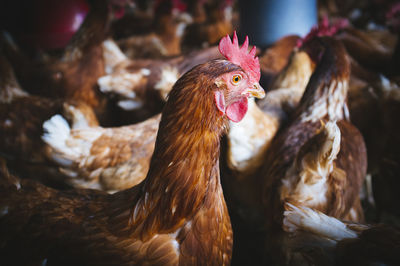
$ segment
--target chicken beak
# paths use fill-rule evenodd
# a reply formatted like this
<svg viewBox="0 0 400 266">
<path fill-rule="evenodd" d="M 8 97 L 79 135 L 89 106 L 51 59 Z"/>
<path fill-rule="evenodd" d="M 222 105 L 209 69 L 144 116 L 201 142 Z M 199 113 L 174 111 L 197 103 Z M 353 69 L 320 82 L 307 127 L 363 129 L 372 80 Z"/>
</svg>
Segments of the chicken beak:
<svg viewBox="0 0 400 266">
<path fill-rule="evenodd" d="M 257 82 L 255 83 L 254 83 L 252 88 L 249 88 L 245 90 L 242 94 L 247 96 L 249 97 L 253 97 L 261 99 L 265 97 L 265 92 L 263 88 L 262 88 L 258 82 Z"/>
</svg>

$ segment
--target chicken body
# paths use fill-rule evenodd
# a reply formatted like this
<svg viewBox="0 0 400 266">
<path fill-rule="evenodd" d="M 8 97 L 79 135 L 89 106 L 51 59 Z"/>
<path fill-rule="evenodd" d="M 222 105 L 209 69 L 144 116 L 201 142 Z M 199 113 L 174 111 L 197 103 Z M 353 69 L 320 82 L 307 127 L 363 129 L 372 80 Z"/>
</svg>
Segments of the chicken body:
<svg viewBox="0 0 400 266">
<path fill-rule="evenodd" d="M 311 206 L 322 211 L 340 218 L 348 218 L 355 221 L 362 220 L 362 216 L 349 217 L 350 211 L 354 206 L 360 207 L 359 204 L 354 205 L 357 201 L 359 190 L 366 173 L 366 153 L 364 141 L 360 133 L 348 120 L 348 114 L 346 101 L 349 77 L 349 62 L 343 46 L 335 40 L 325 37 L 314 41 L 322 42 L 325 49 L 318 65 L 308 84 L 300 103 L 292 120 L 274 140 L 271 144 L 262 173 L 265 182 L 263 202 L 270 218 L 280 220 L 282 212 L 278 211 L 285 198 L 282 194 L 283 190 L 290 190 L 295 187 L 288 187 L 284 184 L 291 184 L 294 180 L 287 175 L 287 171 L 295 161 L 301 147 L 311 138 L 315 135 L 320 126 L 320 121 L 337 121 L 341 134 L 340 151 L 334 164 L 344 172 L 345 185 L 332 187 L 327 182 L 325 195 L 319 190 L 312 194 L 303 194 L 298 200 L 308 206 L 304 200 L 311 197 L 315 199 L 310 201 Z M 334 196 L 336 190 L 343 191 Z M 315 182 L 308 180 L 310 186 Z M 320 194 L 317 201 L 315 193 Z M 355 212 L 360 214 L 360 209 Z M 292 194 L 289 191 L 286 195 Z"/>
<path fill-rule="evenodd" d="M 42 138 L 48 146 L 48 151 L 47 155 L 59 166 L 60 172 L 68 176 L 68 183 L 77 188 L 94 188 L 110 192 L 113 192 L 129 188 L 139 183 L 145 178 L 148 171 L 150 159 L 153 152 L 158 128 L 161 116 L 158 115 L 143 122 L 127 126 L 108 128 L 98 127 L 100 126 L 71 129 L 66 120 L 61 115 L 56 115 L 44 123 L 44 127 L 45 133 Z"/>
<path fill-rule="evenodd" d="M 3 171 L 0 179 L 2 196 L 0 203 L 1 208 L 0 227 L 8 232 L 2 232 L 0 239 L 1 245 L 0 251 L 4 264 L 43 263 L 66 265 L 76 264 L 85 265 L 156 265 L 193 265 L 197 264 L 228 265 L 231 257 L 232 235 L 230 222 L 219 179 L 219 154 L 220 138 L 227 126 L 227 117 L 237 117 L 230 105 L 240 101 L 247 101 L 248 95 L 263 96 L 263 90 L 255 88 L 253 82 L 239 66 L 224 60 L 216 60 L 196 67 L 179 79 L 171 92 L 167 103 L 163 111 L 154 151 L 146 179 L 141 183 L 133 188 L 110 195 L 92 190 L 75 190 L 60 192 L 29 181 L 19 180 Z M 218 109 L 222 104 L 213 96 L 223 97 L 229 111 L 223 116 Z M 235 86 L 228 82 L 239 74 L 244 78 L 238 92 Z M 25 256 L 18 256 L 22 248 Z"/>
<path fill-rule="evenodd" d="M 44 121 L 56 114 L 62 114 L 72 123 L 74 128 L 79 128 L 91 126 L 98 126 L 98 122 L 92 109 L 82 102 L 55 100 L 43 97 L 30 95 L 21 88 L 10 65 L 4 57 L 0 57 L 0 66 L 1 70 L 0 79 L 0 152 L 4 156 L 13 164 L 13 169 L 20 175 L 26 177 L 31 177 L 33 172 L 37 173 L 38 171 L 42 173 L 41 177 L 48 176 L 42 181 L 48 184 L 52 184 L 57 180 L 64 184 L 64 175 L 60 175 L 53 166 L 47 157 L 47 148 L 40 138 L 43 133 L 42 125 Z"/>
<path fill-rule="evenodd" d="M 359 197 L 359 192 L 366 174 L 367 162 L 365 144 L 360 133 L 349 121 L 346 101 L 348 88 L 350 64 L 342 44 L 329 37 L 320 37 L 307 42 L 303 45 L 303 49 L 310 50 L 313 59 L 318 54 L 322 55 L 294 114 L 289 122 L 272 141 L 267 153 L 266 160 L 257 178 L 263 178 L 262 202 L 265 212 L 265 221 L 267 232 L 267 253 L 272 261 L 287 264 L 291 255 L 287 248 L 285 236 L 280 230 L 282 224 L 283 210 L 283 203 L 288 202 L 301 206 L 310 207 L 337 218 L 358 222 L 364 220 Z M 320 132 L 321 122 L 329 127 Z"/>
</svg>

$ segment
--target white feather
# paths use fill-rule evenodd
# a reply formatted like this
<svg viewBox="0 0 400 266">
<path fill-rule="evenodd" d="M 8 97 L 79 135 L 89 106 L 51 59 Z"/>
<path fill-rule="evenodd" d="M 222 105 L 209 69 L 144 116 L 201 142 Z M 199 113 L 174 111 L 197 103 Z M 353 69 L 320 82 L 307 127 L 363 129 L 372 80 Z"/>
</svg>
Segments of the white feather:
<svg viewBox="0 0 400 266">
<path fill-rule="evenodd" d="M 77 134 L 73 134 L 68 123 L 61 115 L 57 114 L 43 123 L 44 133 L 42 137 L 43 141 L 47 143 L 54 151 L 51 155 L 51 158 L 60 164 L 66 166 L 70 166 L 72 162 L 78 163 L 85 158 L 89 157 L 92 144 L 101 134 L 102 132 L 96 128 L 88 128 L 76 130 Z"/>
<path fill-rule="evenodd" d="M 359 235 L 355 231 L 350 229 L 344 223 L 337 219 L 333 217 L 328 216 L 322 213 L 307 207 L 297 207 L 289 203 L 286 203 L 286 211 L 284 211 L 283 229 L 288 232 L 304 231 L 312 233 L 332 240 L 339 241 L 343 239 L 355 238 Z"/>
</svg>

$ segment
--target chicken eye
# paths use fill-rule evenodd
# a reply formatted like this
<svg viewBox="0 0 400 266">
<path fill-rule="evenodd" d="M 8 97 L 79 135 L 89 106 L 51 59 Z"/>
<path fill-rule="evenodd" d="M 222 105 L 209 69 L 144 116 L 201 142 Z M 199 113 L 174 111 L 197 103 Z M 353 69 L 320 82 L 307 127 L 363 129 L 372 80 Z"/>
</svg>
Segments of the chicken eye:
<svg viewBox="0 0 400 266">
<path fill-rule="evenodd" d="M 235 86 L 236 85 L 240 82 L 242 78 L 241 75 L 237 74 L 233 76 L 232 78 L 232 82 Z"/>
</svg>

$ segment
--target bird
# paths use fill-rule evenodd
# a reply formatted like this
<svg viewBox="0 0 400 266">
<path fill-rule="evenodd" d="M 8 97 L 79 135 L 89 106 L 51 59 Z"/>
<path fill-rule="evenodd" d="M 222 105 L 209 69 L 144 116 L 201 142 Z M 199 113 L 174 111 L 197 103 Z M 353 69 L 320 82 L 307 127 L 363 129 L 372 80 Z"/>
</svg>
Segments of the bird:
<svg viewBox="0 0 400 266">
<path fill-rule="evenodd" d="M 362 181 L 366 173 L 366 155 L 365 144 L 359 131 L 350 123 L 347 105 L 347 98 L 350 64 L 345 49 L 341 43 L 329 37 L 316 37 L 303 44 L 303 49 L 312 51 L 315 59 L 319 58 L 315 55 L 321 54 L 316 68 L 296 109 L 292 118 L 272 142 L 260 175 L 264 178 L 263 202 L 267 207 L 266 213 L 270 213 L 269 218 L 280 220 L 282 213 L 278 210 L 284 200 L 282 196 L 282 191 L 287 189 L 291 192 L 294 187 L 288 185 L 294 181 L 295 176 L 289 177 L 287 174 L 302 146 L 317 133 L 321 122 L 336 121 L 341 132 L 340 152 L 337 157 L 336 165 L 346 173 L 346 179 L 351 185 L 352 189 L 345 189 L 343 196 L 343 203 L 338 197 L 336 203 L 328 203 L 327 198 L 328 194 L 313 203 L 310 207 L 314 207 L 323 211 L 336 213 L 337 218 L 344 218 L 349 212 L 357 198 Z M 357 221 L 363 217 L 353 217 L 349 220 Z M 313 193 L 309 195 L 307 193 L 300 197 L 313 197 Z M 349 163 L 350 157 L 352 161 Z"/>
<path fill-rule="evenodd" d="M 91 126 L 76 128 L 71 128 L 67 120 L 60 114 L 56 114 L 48 120 L 43 123 L 43 131 L 42 140 L 47 145 L 46 150 L 46 156 L 57 166 L 60 173 L 65 174 L 65 182 L 69 185 L 76 188 L 86 188 L 99 189 L 110 193 L 129 188 L 140 183 L 145 178 L 148 171 L 151 156 L 154 150 L 154 146 L 161 115 L 156 115 L 144 121 L 130 125 L 117 127 L 104 128 L 100 126 Z"/>
<path fill-rule="evenodd" d="M 326 36 L 322 37 L 315 36 L 303 42 L 301 49 L 306 50 L 310 56 L 317 64 L 298 106 L 289 120 L 272 141 L 266 155 L 265 160 L 255 178 L 261 183 L 261 205 L 263 209 L 263 222 L 266 234 L 265 246 L 266 252 L 266 259 L 285 264 L 287 253 L 284 235 L 281 230 L 283 215 L 283 207 L 286 202 L 312 208 L 339 219 L 344 219 L 355 222 L 362 222 L 364 217 L 359 195 L 367 170 L 367 161 L 365 144 L 362 135 L 355 126 L 351 124 L 347 106 L 347 95 L 349 78 L 350 64 L 343 44 L 331 37 Z M 331 126 L 321 131 L 321 123 L 328 126 L 334 123 L 339 127 Z M 328 147 L 326 152 L 324 146 Z"/>
<path fill-rule="evenodd" d="M 288 35 L 281 38 L 274 43 L 264 51 L 262 53 L 260 56 L 260 65 L 262 76 L 262 84 L 265 88 L 269 88 L 271 83 L 273 82 L 276 77 L 283 69 L 288 63 L 290 57 L 297 44 L 301 37 L 297 35 Z"/>
<path fill-rule="evenodd" d="M 159 59 L 172 56 L 177 56 L 181 54 L 181 41 L 186 27 L 191 24 L 193 19 L 186 11 L 186 4 L 179 0 L 167 1 L 162 0 L 154 2 L 153 11 L 153 20 L 151 23 L 151 29 L 143 34 L 135 34 L 123 39 L 119 39 L 117 42 L 123 51 L 125 55 L 132 59 L 144 58 Z M 127 25 L 130 27 L 133 25 Z"/>
<path fill-rule="evenodd" d="M 2 168 L 0 180 L 1 197 L 0 202 L 1 215 L 0 220 L 0 253 L 4 264 L 46 263 L 66 265 L 77 264 L 83 265 L 104 264 L 134 265 L 155 264 L 196 264 L 229 265 L 232 249 L 232 233 L 229 216 L 223 195 L 219 175 L 219 156 L 220 138 L 228 126 L 228 120 L 239 122 L 246 113 L 249 97 L 264 97 L 265 93 L 259 83 L 260 73 L 258 59 L 255 55 L 255 47 L 248 52 L 248 39 L 241 47 L 227 35 L 219 42 L 219 50 L 227 60 L 213 60 L 195 67 L 182 76 L 175 84 L 169 95 L 168 100 L 163 110 L 152 158 L 146 178 L 138 185 L 111 195 L 97 190 L 81 189 L 58 191 L 29 180 L 20 180 Z M 15 256 L 23 250 L 24 256 Z"/>
<path fill-rule="evenodd" d="M 197 1 L 194 12 L 198 14 L 205 14 L 205 16 L 199 16 L 203 19 L 196 19 L 189 25 L 185 29 L 181 42 L 182 49 L 185 51 L 190 51 L 196 48 L 203 48 L 217 44 L 220 38 L 227 34 L 232 34 L 234 21 L 233 20 L 233 2 L 229 0 L 221 1 L 210 0 L 208 1 Z M 195 13 L 193 17 L 197 17 Z"/>
<path fill-rule="evenodd" d="M 52 99 L 30 94 L 26 91 L 22 89 L 9 62 L 4 56 L 0 56 L 0 143 L 0 153 L 12 164 L 12 168 L 20 175 L 24 177 L 30 177 L 32 172 L 41 173 L 42 181 L 50 185 L 55 184 L 63 186 L 63 175 L 59 175 L 48 158 L 47 153 L 47 147 L 41 139 L 41 134 L 43 133 L 42 124 L 53 115 L 58 114 L 63 115 L 67 120 L 71 122 L 73 128 L 79 128 L 93 126 L 98 126 L 98 121 L 91 107 L 82 102 L 69 100 Z"/>
</svg>

